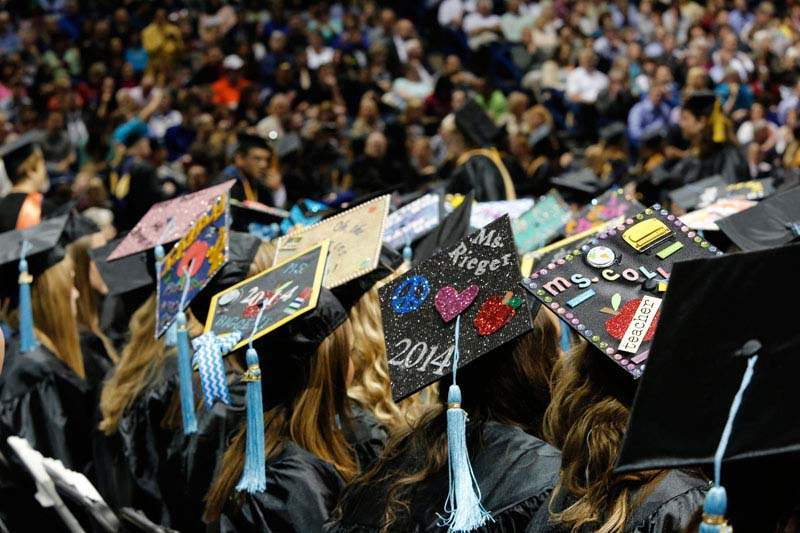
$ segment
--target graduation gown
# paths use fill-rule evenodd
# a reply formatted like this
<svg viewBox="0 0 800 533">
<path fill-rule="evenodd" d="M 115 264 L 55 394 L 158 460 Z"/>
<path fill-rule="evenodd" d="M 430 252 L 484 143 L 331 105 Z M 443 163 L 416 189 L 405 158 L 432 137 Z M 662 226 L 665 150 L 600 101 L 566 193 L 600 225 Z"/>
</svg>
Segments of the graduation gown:
<svg viewBox="0 0 800 533">
<path fill-rule="evenodd" d="M 448 193 L 466 194 L 470 191 L 475 191 L 475 200 L 481 202 L 507 200 L 516 198 L 512 179 L 498 152 L 493 149 L 479 149 L 466 152 L 459 158 L 450 176 L 446 191 Z"/>
<path fill-rule="evenodd" d="M 34 497 L 35 487 L 30 475 L 8 446 L 6 440 L 9 435 L 20 435 L 45 456 L 61 460 L 70 469 L 85 472 L 90 466 L 89 439 L 91 418 L 86 415 L 92 408 L 89 389 L 86 382 L 44 347 L 40 346 L 25 354 L 19 353 L 17 342 L 7 340 L 5 365 L 0 376 L 0 451 L 9 462 L 6 466 L 0 460 L 0 525 L 5 525 L 9 531 L 58 531 L 64 526 L 54 511 L 42 508 Z"/>
<path fill-rule="evenodd" d="M 41 345 L 26 353 L 19 353 L 17 343 L 12 341 L 9 345 L 5 366 L 0 377 L 0 448 L 8 458 L 6 440 L 9 435 L 20 435 L 45 456 L 61 460 L 67 468 L 81 472 L 85 472 L 91 460 L 90 445 L 91 417 L 86 415 L 94 410 L 88 384 L 46 348 Z"/>
<path fill-rule="evenodd" d="M 482 428 L 481 447 L 471 454 L 472 465 L 482 493 L 482 503 L 485 509 L 491 512 L 494 521 L 480 531 L 506 532 L 523 531 L 539 508 L 547 502 L 558 478 L 560 463 L 560 452 L 537 438 L 516 427 L 488 421 Z M 328 525 L 327 531 L 342 533 L 380 532 L 382 519 L 386 504 L 386 483 L 382 482 L 372 486 L 362 487 L 346 494 L 340 503 L 343 511 L 342 520 Z M 411 523 L 397 523 L 391 531 L 424 532 L 441 532 L 439 515 L 443 514 L 448 492 L 448 469 L 444 468 L 433 476 L 418 484 L 410 498 Z"/>
<path fill-rule="evenodd" d="M 383 451 L 388 437 L 388 432 L 378 421 L 372 413 L 355 401 L 351 401 L 350 424 L 346 425 L 343 429 L 346 440 L 355 450 L 359 466 L 361 472 L 368 470 L 376 461 Z"/>
<path fill-rule="evenodd" d="M 631 500 L 636 505 L 625 526 L 624 533 L 682 533 L 687 529 L 696 513 L 702 508 L 705 495 L 710 486 L 707 480 L 681 470 L 670 470 L 649 494 L 645 495 L 640 503 L 635 492 Z M 571 528 L 549 522 L 548 507 L 543 506 L 533 520 L 525 533 L 569 533 Z M 553 512 L 561 512 L 575 501 L 569 494 L 558 493 L 549 506 Z M 584 527 L 579 531 L 586 533 L 593 531 L 592 527 Z"/>
<path fill-rule="evenodd" d="M 750 174 L 746 161 L 741 151 L 737 146 L 725 143 L 717 145 L 715 150 L 706 157 L 689 156 L 674 162 L 670 162 L 653 170 L 650 174 L 650 180 L 653 186 L 671 190 L 711 176 L 720 175 L 728 184 L 749 180 Z"/>
<path fill-rule="evenodd" d="M 113 367 L 113 363 L 109 357 L 101 339 L 91 332 L 85 331 L 80 333 L 80 345 L 83 356 L 87 384 L 91 390 L 92 397 L 96 405 L 98 402 L 103 383 L 106 377 Z"/>
<path fill-rule="evenodd" d="M 177 386 L 177 358 L 169 357 L 165 362 L 159 377 L 142 391 L 139 396 L 120 418 L 117 432 L 108 437 L 95 430 L 94 449 L 98 489 L 112 508 L 129 507 L 141 510 L 154 522 L 164 525 L 170 524 L 170 515 L 162 494 L 161 485 L 170 482 L 165 471 L 166 452 L 174 431 L 162 426 L 162 422 L 172 402 Z"/>
<path fill-rule="evenodd" d="M 230 501 L 226 504 L 219 521 L 208 528 L 210 532 L 231 533 L 257 531 L 268 533 L 296 533 L 319 532 L 323 530 L 323 524 L 327 521 L 339 498 L 344 482 L 334 467 L 293 443 L 285 443 L 280 455 L 266 461 L 266 491 L 254 495 L 243 493 L 239 494 L 241 505 L 237 505 Z"/>
</svg>

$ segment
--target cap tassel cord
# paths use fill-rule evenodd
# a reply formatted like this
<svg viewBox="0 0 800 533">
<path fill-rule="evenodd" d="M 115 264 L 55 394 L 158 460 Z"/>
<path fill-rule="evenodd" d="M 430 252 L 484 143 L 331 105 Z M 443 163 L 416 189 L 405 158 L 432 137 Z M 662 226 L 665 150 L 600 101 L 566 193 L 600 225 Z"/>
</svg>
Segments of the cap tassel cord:
<svg viewBox="0 0 800 533">
<path fill-rule="evenodd" d="M 19 276 L 18 280 L 19 288 L 19 336 L 20 334 L 19 348 L 21 353 L 26 353 L 35 348 L 39 344 L 34 332 L 31 295 L 31 290 L 30 285 L 32 281 L 32 277 L 28 271 L 28 264 L 25 258 L 33 245 L 25 239 L 21 244 L 21 248 L 19 266 Z"/>
<path fill-rule="evenodd" d="M 703 519 L 699 529 L 699 533 L 729 533 L 733 530 L 725 518 L 727 507 L 727 494 L 725 489 L 721 484 L 721 465 L 733 428 L 733 424 L 741 404 L 744 393 L 751 381 L 759 354 L 754 354 L 748 358 L 747 368 L 743 376 L 738 390 L 732 402 L 727 420 L 718 446 L 714 456 L 714 485 L 706 495 L 703 508 Z"/>
<path fill-rule="evenodd" d="M 258 354 L 253 345 L 253 339 L 258 330 L 259 325 L 268 300 L 264 299 L 254 324 L 250 337 L 246 354 L 247 370 L 244 375 L 243 379 L 246 383 L 246 400 L 247 420 L 245 462 L 242 476 L 236 487 L 236 491 L 244 491 L 251 494 L 264 491 L 266 487 L 266 469 L 264 419 L 262 396 L 261 373 Z"/>
<path fill-rule="evenodd" d="M 450 532 L 472 531 L 493 520 L 491 513 L 485 510 L 481 503 L 481 493 L 470 462 L 467 446 L 466 431 L 467 413 L 461 407 L 461 392 L 456 380 L 459 358 L 459 346 L 460 316 L 456 318 L 455 335 L 455 343 L 453 355 L 453 383 L 448 390 L 447 431 L 449 474 L 449 489 L 445 507 L 446 517 L 440 516 L 439 527 L 447 527 Z"/>
<path fill-rule="evenodd" d="M 192 370 L 190 356 L 189 338 L 187 328 L 187 318 L 183 310 L 190 283 L 190 270 L 186 268 L 184 286 L 179 309 L 176 319 L 177 329 L 177 347 L 180 397 L 183 428 L 183 433 L 187 435 L 197 433 L 197 421 L 194 408 L 194 397 L 192 383 Z"/>
</svg>

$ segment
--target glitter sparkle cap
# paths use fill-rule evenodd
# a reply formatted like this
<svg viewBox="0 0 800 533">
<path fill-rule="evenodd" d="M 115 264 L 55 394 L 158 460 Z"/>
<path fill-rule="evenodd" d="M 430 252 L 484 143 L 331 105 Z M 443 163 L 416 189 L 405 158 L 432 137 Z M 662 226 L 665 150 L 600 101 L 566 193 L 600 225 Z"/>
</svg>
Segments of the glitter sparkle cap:
<svg viewBox="0 0 800 533">
<path fill-rule="evenodd" d="M 122 257 L 153 248 L 159 244 L 175 241 L 187 234 L 192 226 L 222 195 L 226 195 L 236 180 L 231 180 L 216 186 L 153 205 L 145 215 L 127 235 L 107 258 L 110 262 Z"/>
<path fill-rule="evenodd" d="M 228 261 L 230 228 L 229 196 L 227 191 L 217 195 L 208 207 L 197 215 L 187 232 L 166 255 L 160 265 L 157 284 L 157 309 L 156 336 L 160 337 L 177 317 L 178 313 L 183 311 Z"/>
<path fill-rule="evenodd" d="M 560 259 L 539 266 L 523 283 L 526 288 L 582 336 L 636 378 L 640 377 L 647 360 L 651 341 L 659 320 L 659 308 L 667 288 L 672 265 L 677 261 L 722 254 L 660 205 L 655 205 L 586 241 Z"/>
<path fill-rule="evenodd" d="M 460 316 L 459 368 L 532 329 L 532 317 L 526 295 L 520 285 L 519 262 L 509 218 L 504 216 L 439 253 L 379 290 L 393 397 L 397 401 L 451 373 L 456 317 Z"/>
</svg>

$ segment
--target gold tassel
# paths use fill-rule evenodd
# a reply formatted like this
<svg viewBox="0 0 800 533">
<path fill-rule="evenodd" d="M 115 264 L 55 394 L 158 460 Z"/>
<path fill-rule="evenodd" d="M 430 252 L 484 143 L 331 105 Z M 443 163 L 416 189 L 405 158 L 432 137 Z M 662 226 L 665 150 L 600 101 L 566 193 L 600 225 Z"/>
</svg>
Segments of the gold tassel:
<svg viewBox="0 0 800 533">
<path fill-rule="evenodd" d="M 722 111 L 719 99 L 716 99 L 714 105 L 710 118 L 711 124 L 712 126 L 713 142 L 718 143 L 723 143 L 726 139 L 726 119 Z"/>
</svg>

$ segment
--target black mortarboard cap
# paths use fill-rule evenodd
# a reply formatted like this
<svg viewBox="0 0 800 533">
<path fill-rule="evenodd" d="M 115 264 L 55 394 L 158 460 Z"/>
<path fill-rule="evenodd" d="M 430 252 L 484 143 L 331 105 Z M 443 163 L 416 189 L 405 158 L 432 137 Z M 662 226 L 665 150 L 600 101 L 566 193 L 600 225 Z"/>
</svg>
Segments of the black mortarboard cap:
<svg viewBox="0 0 800 533">
<path fill-rule="evenodd" d="M 686 185 L 669 192 L 669 200 L 676 206 L 687 212 L 696 209 L 700 203 L 706 190 L 711 188 L 724 187 L 728 182 L 720 175 L 714 175 Z"/>
<path fill-rule="evenodd" d="M 464 198 L 461 204 L 448 215 L 444 219 L 440 224 L 418 242 L 413 248 L 413 259 L 412 264 L 417 265 L 425 261 L 443 249 L 453 246 L 463 239 L 469 232 L 474 194 L 471 190 Z"/>
<path fill-rule="evenodd" d="M 459 368 L 532 329 L 532 317 L 524 289 L 520 285 L 520 267 L 510 221 L 506 215 L 437 254 L 379 290 L 393 397 L 398 401 L 451 373 L 457 319 L 460 320 L 459 347 Z"/>
<path fill-rule="evenodd" d="M 576 199 L 585 202 L 599 195 L 611 186 L 611 183 L 607 183 L 597 176 L 591 168 L 584 167 L 577 170 L 569 171 L 551 179 L 551 184 L 564 194 L 568 200 Z"/>
<path fill-rule="evenodd" d="M 651 348 L 647 369 L 640 382 L 616 471 L 623 472 L 710 464 L 713 458 L 751 354 L 758 353 L 751 380 L 742 397 L 723 459 L 727 461 L 761 458 L 800 451 L 800 426 L 796 425 L 795 402 L 787 401 L 795 396 L 800 365 L 800 334 L 795 313 L 785 311 L 786 303 L 800 299 L 800 288 L 791 281 L 800 268 L 800 246 L 795 245 L 775 249 L 681 262 L 674 266 L 668 294 L 662 307 L 660 324 Z M 749 487 L 751 493 L 761 488 Z"/>
<path fill-rule="evenodd" d="M 100 247 L 94 249 L 89 252 L 90 257 L 97 267 L 99 272 L 105 283 L 111 296 L 123 294 L 138 289 L 150 286 L 155 287 L 155 261 L 152 250 L 142 251 L 124 257 L 115 261 L 108 261 L 108 257 L 124 238 L 122 236 Z"/>
<path fill-rule="evenodd" d="M 66 242 L 65 229 L 70 215 L 64 215 L 59 217 L 46 220 L 34 226 L 21 230 L 14 230 L 0 234 L 0 265 L 8 276 L 7 280 L 16 279 L 16 271 L 20 256 L 23 240 L 31 244 L 26 256 L 29 274 L 35 276 L 62 260 L 65 256 L 65 246 L 69 243 Z M 13 285 L 16 292 L 16 284 L 11 283 L 7 285 Z"/>
<path fill-rule="evenodd" d="M 455 112 L 455 122 L 458 129 L 468 140 L 470 143 L 480 147 L 486 147 L 492 145 L 500 134 L 500 130 L 479 104 L 470 98 L 461 108 Z"/>
<path fill-rule="evenodd" d="M 526 288 L 582 336 L 634 378 L 640 377 L 646 365 L 651 340 L 659 321 L 659 309 L 668 285 L 672 265 L 677 261 L 722 253 L 666 210 L 655 204 L 641 213 L 629 216 L 619 225 L 605 229 L 592 239 L 582 242 L 564 257 L 539 266 L 523 283 Z"/>
<path fill-rule="evenodd" d="M 800 186 L 773 196 L 762 201 L 754 207 L 717 221 L 718 226 L 741 250 L 752 251 L 785 245 L 800 238 Z"/>
<path fill-rule="evenodd" d="M 280 224 L 289 216 L 289 212 L 284 210 L 268 206 L 255 202 L 244 202 L 233 199 L 230 200 L 232 222 L 231 225 L 232 230 L 258 234 L 261 227 L 272 227 L 273 224 Z"/>
<path fill-rule="evenodd" d="M 11 181 L 16 181 L 16 173 L 17 169 L 38 147 L 45 134 L 39 130 L 34 130 L 18 136 L 11 141 L 4 144 L 0 149 L 0 157 L 3 161 L 6 172 Z"/>
<path fill-rule="evenodd" d="M 717 98 L 715 93 L 707 90 L 692 92 L 684 101 L 682 105 L 683 109 L 687 110 L 697 117 L 710 116 L 714 108 Z"/>
</svg>

